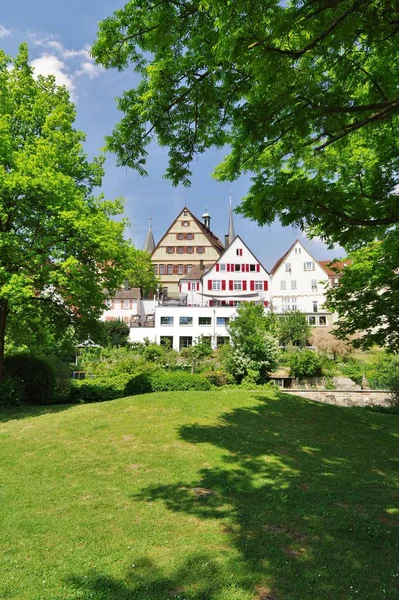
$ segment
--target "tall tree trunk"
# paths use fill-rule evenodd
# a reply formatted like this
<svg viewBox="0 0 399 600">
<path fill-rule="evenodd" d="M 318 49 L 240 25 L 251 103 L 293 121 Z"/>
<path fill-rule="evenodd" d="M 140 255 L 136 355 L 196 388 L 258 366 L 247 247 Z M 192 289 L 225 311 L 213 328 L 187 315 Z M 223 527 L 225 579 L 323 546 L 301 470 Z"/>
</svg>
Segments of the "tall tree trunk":
<svg viewBox="0 0 399 600">
<path fill-rule="evenodd" d="M 3 376 L 4 368 L 4 353 L 5 339 L 6 323 L 8 311 L 8 301 L 0 299 L 0 380 Z"/>
</svg>

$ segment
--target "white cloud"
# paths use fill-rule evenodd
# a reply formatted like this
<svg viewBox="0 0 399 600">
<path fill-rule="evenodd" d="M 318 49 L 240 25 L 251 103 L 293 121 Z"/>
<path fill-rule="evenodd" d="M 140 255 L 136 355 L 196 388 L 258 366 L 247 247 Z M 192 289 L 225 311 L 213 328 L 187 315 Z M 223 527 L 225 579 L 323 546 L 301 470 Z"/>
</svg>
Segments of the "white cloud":
<svg viewBox="0 0 399 600">
<path fill-rule="evenodd" d="M 76 76 L 83 76 L 87 75 L 90 79 L 93 79 L 99 76 L 101 69 L 96 65 L 93 62 L 85 61 L 83 62 L 82 62 L 80 67 L 82 67 L 77 71 L 76 72 Z"/>
<path fill-rule="evenodd" d="M 60 60 L 57 56 L 46 53 L 43 53 L 40 58 L 34 59 L 31 63 L 32 66 L 36 75 L 44 75 L 42 76 L 54 75 L 57 85 L 64 86 L 70 93 L 73 100 L 75 88 L 72 77 L 66 72 L 67 67 L 64 62 Z"/>
<path fill-rule="evenodd" d="M 7 29 L 7 28 L 2 25 L 0 25 L 0 39 L 9 36 L 11 33 L 11 31 Z"/>
<path fill-rule="evenodd" d="M 76 100 L 76 79 L 86 77 L 91 80 L 99 76 L 101 68 L 95 64 L 89 53 L 90 46 L 86 45 L 79 49 L 71 49 L 65 48 L 61 41 L 56 37 L 50 34 L 31 34 L 30 37 L 34 45 L 47 50 L 39 58 L 32 61 L 32 65 L 35 69 L 36 73 L 46 75 L 50 74 L 54 75 L 58 84 L 63 85 L 70 91 L 72 99 Z"/>
</svg>

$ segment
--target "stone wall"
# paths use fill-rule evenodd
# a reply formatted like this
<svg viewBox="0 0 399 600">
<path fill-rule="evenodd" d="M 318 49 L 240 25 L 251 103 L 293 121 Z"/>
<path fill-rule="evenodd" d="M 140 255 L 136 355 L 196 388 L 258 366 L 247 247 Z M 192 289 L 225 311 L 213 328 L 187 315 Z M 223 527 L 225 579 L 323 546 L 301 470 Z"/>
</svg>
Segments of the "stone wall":
<svg viewBox="0 0 399 600">
<path fill-rule="evenodd" d="M 315 401 L 342 406 L 390 406 L 392 401 L 392 397 L 388 391 L 364 390 L 359 391 L 351 390 L 345 390 L 341 391 L 333 390 L 293 390 L 286 390 L 291 395 L 306 398 Z"/>
</svg>

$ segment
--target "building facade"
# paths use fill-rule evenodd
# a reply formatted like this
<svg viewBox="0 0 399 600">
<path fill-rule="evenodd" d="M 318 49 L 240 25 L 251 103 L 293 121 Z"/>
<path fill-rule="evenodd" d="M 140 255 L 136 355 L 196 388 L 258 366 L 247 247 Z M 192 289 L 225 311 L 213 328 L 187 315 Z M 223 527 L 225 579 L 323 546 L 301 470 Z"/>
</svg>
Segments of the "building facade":
<svg viewBox="0 0 399 600">
<path fill-rule="evenodd" d="M 154 267 L 154 271 L 160 280 L 164 296 L 177 299 L 179 295 L 179 280 L 190 272 L 194 266 L 199 266 L 205 262 L 212 264 L 217 260 L 224 250 L 223 243 L 210 231 L 210 216 L 202 223 L 188 208 L 184 208 L 170 226 L 153 251 L 151 257 Z"/>
</svg>

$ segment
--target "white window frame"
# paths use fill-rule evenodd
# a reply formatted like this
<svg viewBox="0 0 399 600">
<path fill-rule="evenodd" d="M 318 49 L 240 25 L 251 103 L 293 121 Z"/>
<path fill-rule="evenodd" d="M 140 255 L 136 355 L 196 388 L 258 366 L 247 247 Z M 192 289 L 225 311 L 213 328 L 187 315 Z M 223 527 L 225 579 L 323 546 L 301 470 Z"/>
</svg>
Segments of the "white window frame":
<svg viewBox="0 0 399 600">
<path fill-rule="evenodd" d="M 314 271 L 315 269 L 315 265 L 314 261 L 306 261 L 308 262 L 304 262 L 304 271 Z"/>
<path fill-rule="evenodd" d="M 291 290 L 296 290 L 297 288 L 297 284 L 296 280 L 291 280 Z"/>
<path fill-rule="evenodd" d="M 221 291 L 222 287 L 221 280 L 212 280 L 212 290 L 217 291 Z"/>
<path fill-rule="evenodd" d="M 241 291 L 242 289 L 242 281 L 240 280 L 234 280 L 233 283 L 233 290 L 237 291 Z"/>
<path fill-rule="evenodd" d="M 285 280 L 281 280 L 280 283 L 280 290 L 286 290 L 286 282 Z"/>
<path fill-rule="evenodd" d="M 257 291 L 263 291 L 263 281 L 261 280 L 255 280 L 254 283 L 254 290 Z"/>
</svg>

